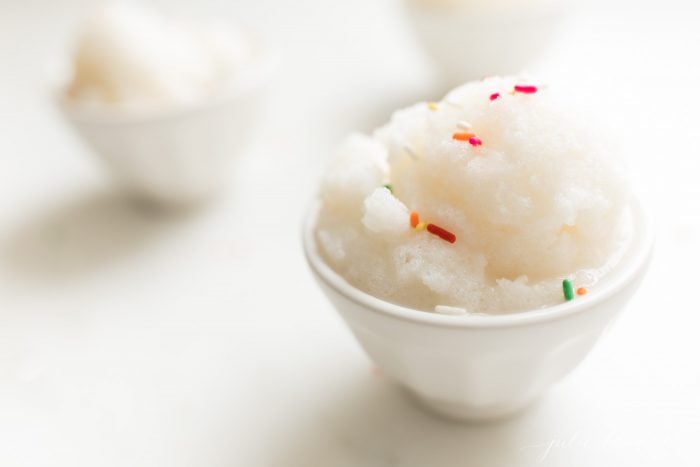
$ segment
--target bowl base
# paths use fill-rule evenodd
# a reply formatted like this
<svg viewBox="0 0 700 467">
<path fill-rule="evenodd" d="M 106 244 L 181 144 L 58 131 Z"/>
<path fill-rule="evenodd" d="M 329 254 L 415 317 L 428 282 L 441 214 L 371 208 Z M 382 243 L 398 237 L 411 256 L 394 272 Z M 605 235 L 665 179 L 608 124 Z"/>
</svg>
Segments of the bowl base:
<svg viewBox="0 0 700 467">
<path fill-rule="evenodd" d="M 462 403 L 429 398 L 421 395 L 401 385 L 402 392 L 415 403 L 428 412 L 441 418 L 462 423 L 479 423 L 499 421 L 505 420 L 517 417 L 525 413 L 541 399 L 541 396 L 530 396 L 505 403 L 482 406 L 478 406 L 466 405 Z"/>
</svg>

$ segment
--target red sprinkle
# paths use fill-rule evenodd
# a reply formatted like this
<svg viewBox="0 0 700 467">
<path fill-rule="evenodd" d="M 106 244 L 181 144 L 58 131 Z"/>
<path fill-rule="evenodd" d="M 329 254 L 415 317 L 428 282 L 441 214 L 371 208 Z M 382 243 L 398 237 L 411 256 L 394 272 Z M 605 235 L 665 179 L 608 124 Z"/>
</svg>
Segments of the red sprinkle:
<svg viewBox="0 0 700 467">
<path fill-rule="evenodd" d="M 538 90 L 537 86 L 531 85 L 515 85 L 514 87 L 514 91 L 526 94 L 533 94 L 537 92 Z"/>
<path fill-rule="evenodd" d="M 410 224 L 412 228 L 416 228 L 419 222 L 419 217 L 418 213 L 414 212 L 411 212 L 410 215 Z"/>
<path fill-rule="evenodd" d="M 455 243 L 457 237 L 452 233 L 434 224 L 430 223 L 427 226 L 427 230 L 431 233 L 437 236 L 450 243 Z"/>
<path fill-rule="evenodd" d="M 468 139 L 469 143 L 473 146 L 478 146 L 482 145 L 482 143 L 481 139 L 475 136 L 473 136 Z"/>
<path fill-rule="evenodd" d="M 500 93 L 497 92 L 492 94 L 489 97 L 490 101 L 493 101 L 499 98 L 500 97 Z"/>
</svg>

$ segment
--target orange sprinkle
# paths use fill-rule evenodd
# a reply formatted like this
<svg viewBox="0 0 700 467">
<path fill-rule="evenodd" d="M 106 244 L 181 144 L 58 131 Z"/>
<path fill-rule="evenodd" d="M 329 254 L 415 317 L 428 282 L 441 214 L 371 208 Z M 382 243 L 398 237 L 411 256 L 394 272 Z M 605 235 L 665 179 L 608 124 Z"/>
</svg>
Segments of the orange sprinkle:
<svg viewBox="0 0 700 467">
<path fill-rule="evenodd" d="M 458 132 L 451 135 L 454 140 L 467 142 L 468 141 L 475 136 L 473 133 L 467 132 Z"/>
<path fill-rule="evenodd" d="M 577 295 L 581 296 L 586 294 L 587 293 L 587 289 L 583 287 L 579 287 L 576 291 Z"/>
<path fill-rule="evenodd" d="M 414 212 L 411 212 L 410 215 L 410 224 L 412 228 L 416 228 L 419 223 L 419 217 L 418 213 Z"/>
</svg>

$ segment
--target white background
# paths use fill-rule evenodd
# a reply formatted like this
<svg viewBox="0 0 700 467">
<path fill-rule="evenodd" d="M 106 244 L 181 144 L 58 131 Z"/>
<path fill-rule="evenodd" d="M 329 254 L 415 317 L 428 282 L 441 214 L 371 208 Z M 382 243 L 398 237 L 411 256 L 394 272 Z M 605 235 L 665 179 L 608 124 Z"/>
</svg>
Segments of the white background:
<svg viewBox="0 0 700 467">
<path fill-rule="evenodd" d="M 700 12 L 693 2 L 583 2 L 553 45 L 529 70 L 554 82 L 574 86 L 609 103 L 622 126 L 619 130 L 641 193 L 656 210 L 658 229 L 655 259 L 645 283 L 626 312 L 583 364 L 542 402 L 517 420 L 466 427 L 439 420 L 416 408 L 378 374 L 312 281 L 302 258 L 299 239 L 300 219 L 318 175 L 334 144 L 349 130 L 369 130 L 387 119 L 392 109 L 420 100 L 439 99 L 443 91 L 434 86 L 436 72 L 418 49 L 397 0 L 206 1 L 159 4 L 180 13 L 227 15 L 257 27 L 280 48 L 282 62 L 256 142 L 238 162 L 228 191 L 209 207 L 190 215 L 158 216 L 131 208 L 112 190 L 109 180 L 52 107 L 46 65 L 64 54 L 80 17 L 94 1 L 1 0 L 0 5 L 0 466 L 373 466 L 700 466 L 700 326 L 697 277 L 700 183 Z"/>
</svg>

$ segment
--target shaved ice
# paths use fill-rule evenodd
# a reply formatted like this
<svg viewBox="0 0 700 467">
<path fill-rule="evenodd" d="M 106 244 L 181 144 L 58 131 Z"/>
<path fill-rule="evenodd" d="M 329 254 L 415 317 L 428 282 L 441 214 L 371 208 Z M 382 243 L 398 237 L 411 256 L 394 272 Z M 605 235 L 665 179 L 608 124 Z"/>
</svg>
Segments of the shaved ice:
<svg viewBox="0 0 700 467">
<path fill-rule="evenodd" d="M 596 118 L 585 118 L 566 98 L 571 89 L 539 86 L 513 78 L 491 78 L 457 87 L 438 103 L 421 103 L 396 112 L 388 123 L 370 136 L 355 134 L 346 139 L 323 177 L 320 193 L 321 205 L 315 233 L 322 254 L 327 264 L 354 286 L 378 298 L 416 309 L 447 314 L 472 313 L 506 313 L 534 309 L 563 303 L 562 282 L 563 278 L 594 293 L 596 285 L 614 265 L 626 240 L 625 222 L 629 198 L 624 169 L 619 152 Z M 456 236 L 454 244 L 437 234 L 435 226 Z M 421 221 L 412 225 L 411 212 Z"/>
<path fill-rule="evenodd" d="M 100 6 L 85 22 L 75 50 L 72 79 L 67 89 L 68 96 L 83 103 L 94 105 L 106 105 L 134 108 L 156 108 L 196 102 L 233 91 L 241 77 L 254 59 L 255 50 L 250 41 L 243 33 L 223 20 L 194 21 L 166 16 L 151 8 L 121 3 Z"/>
</svg>

